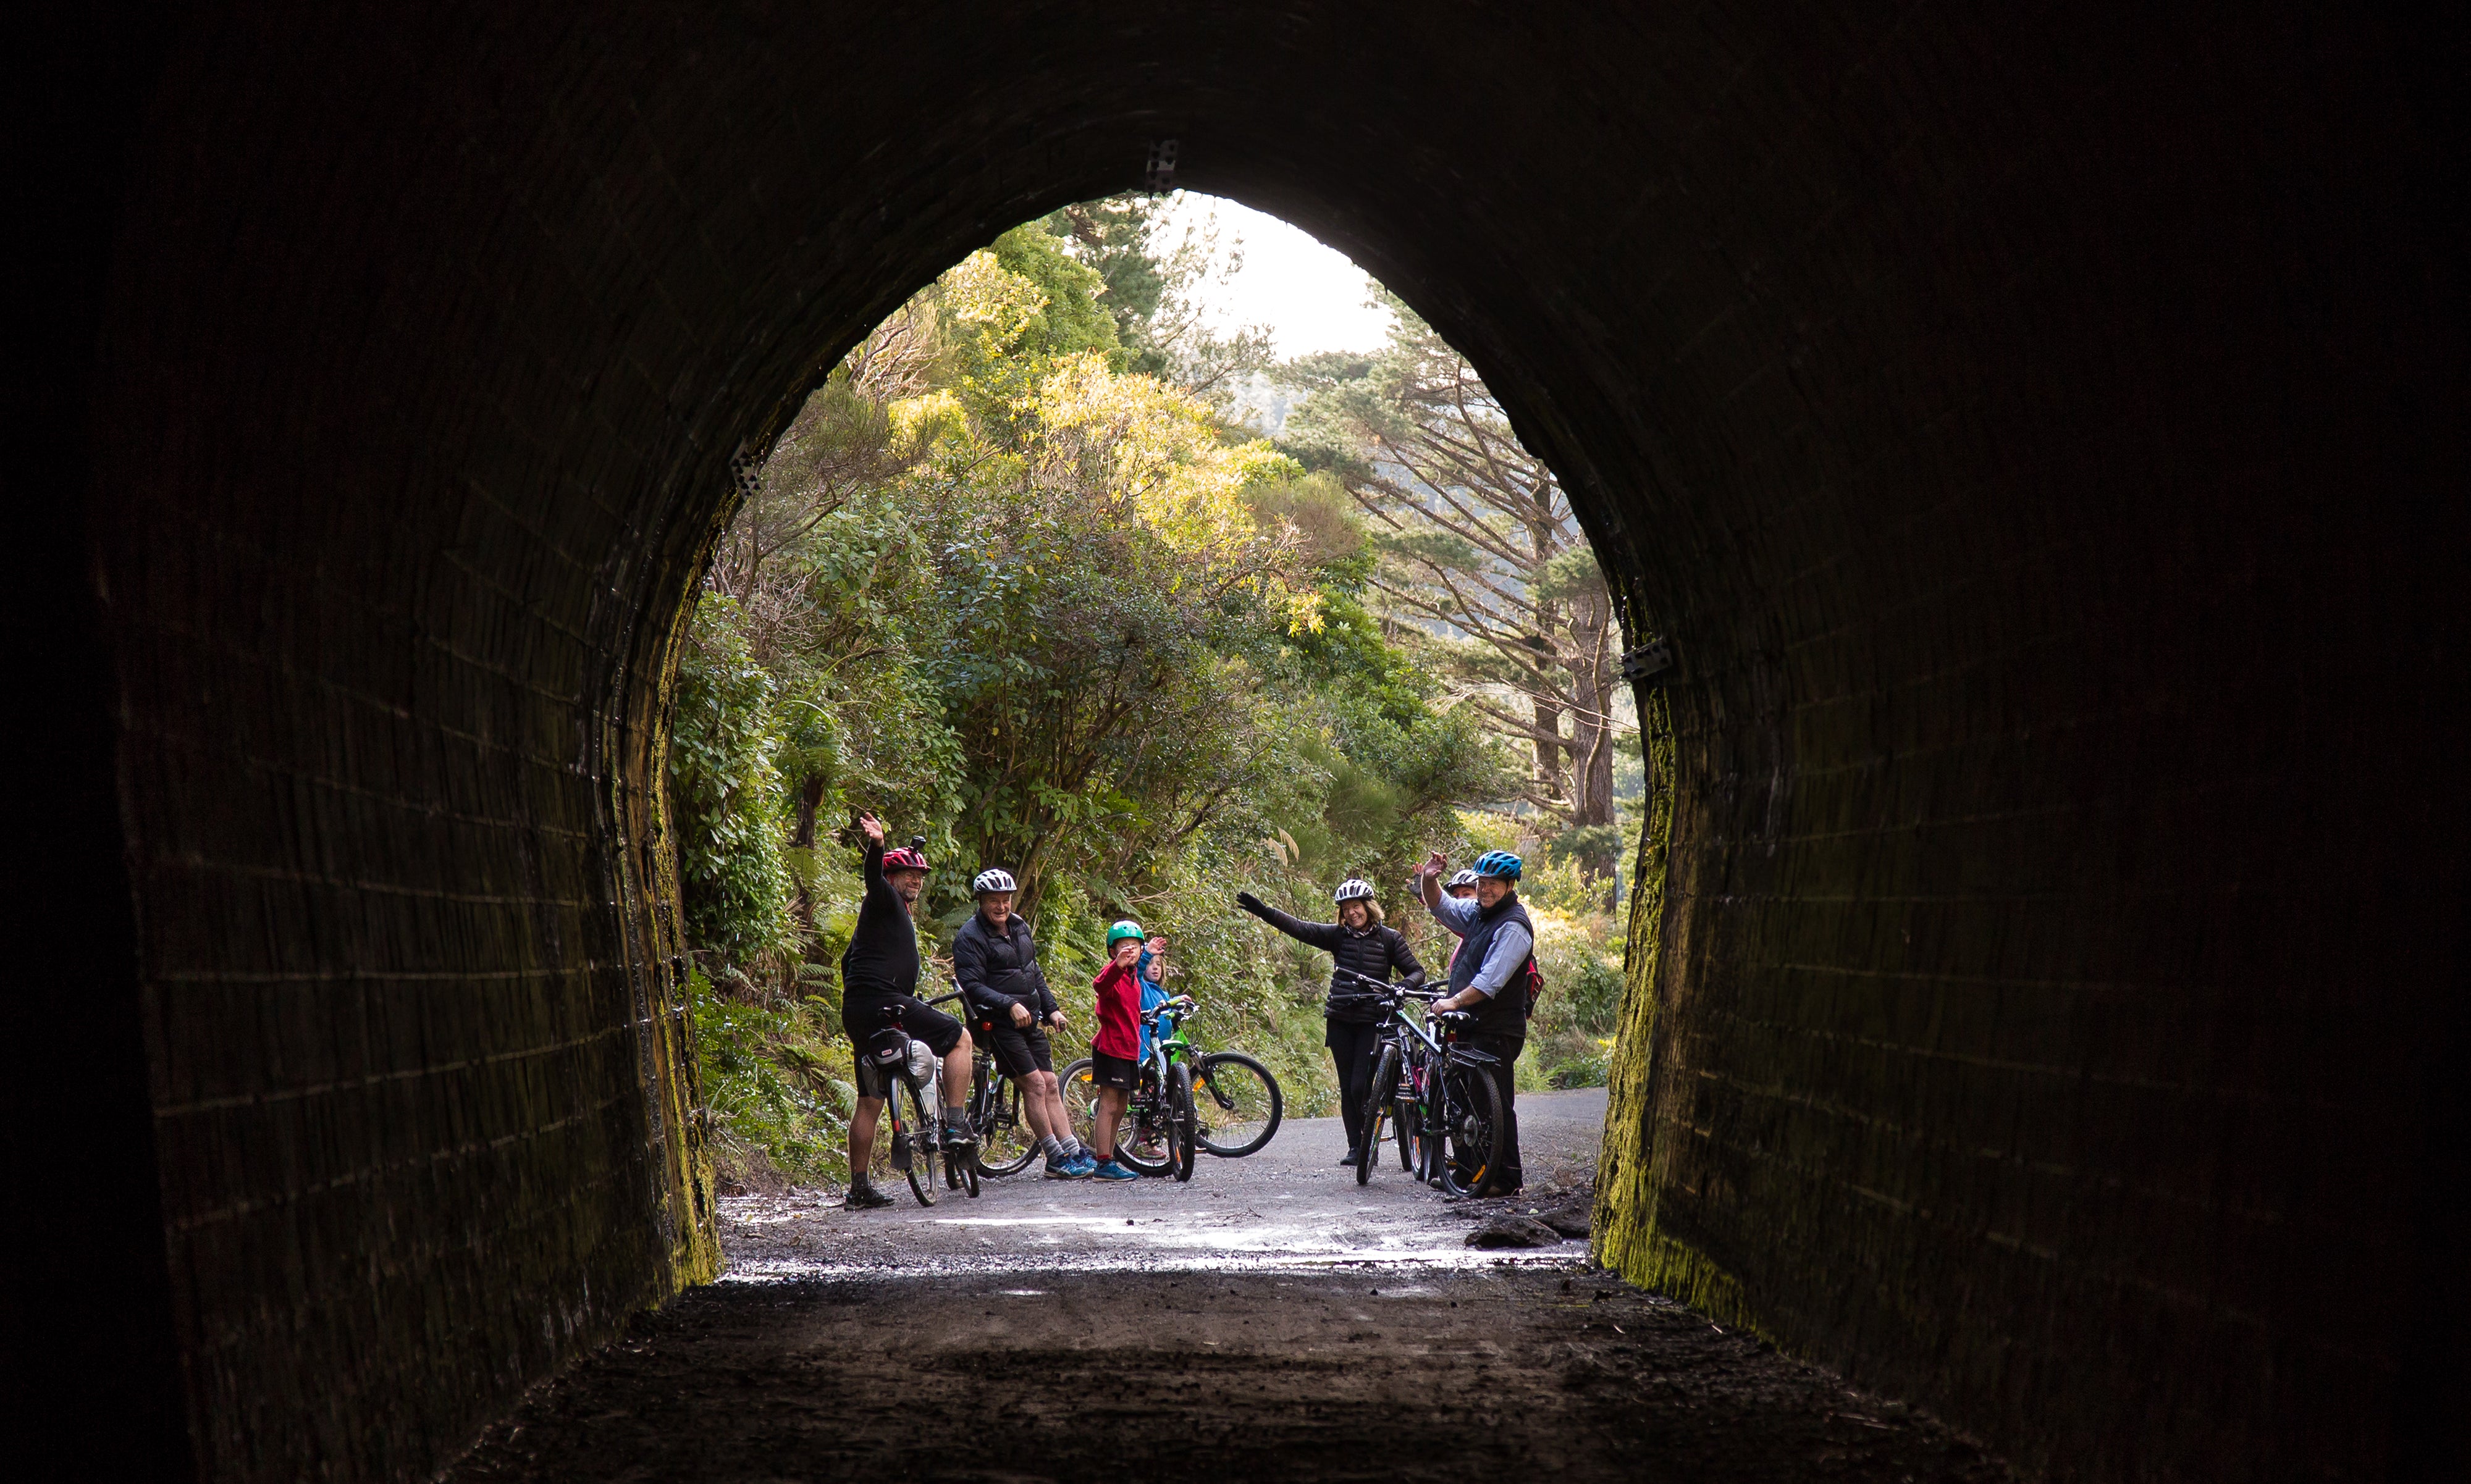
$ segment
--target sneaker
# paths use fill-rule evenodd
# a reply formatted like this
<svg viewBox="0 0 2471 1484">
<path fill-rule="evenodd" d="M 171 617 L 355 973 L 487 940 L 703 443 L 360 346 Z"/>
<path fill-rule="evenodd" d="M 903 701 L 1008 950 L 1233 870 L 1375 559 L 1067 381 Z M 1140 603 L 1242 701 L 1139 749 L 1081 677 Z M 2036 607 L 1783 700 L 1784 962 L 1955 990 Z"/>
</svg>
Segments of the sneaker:
<svg viewBox="0 0 2471 1484">
<path fill-rule="evenodd" d="M 1087 1178 L 1091 1169 L 1077 1156 L 1069 1156 L 1061 1159 L 1049 1158 L 1045 1165 L 1044 1178 L 1065 1180 Z"/>
<path fill-rule="evenodd" d="M 893 1197 L 874 1189 L 870 1184 L 852 1187 L 845 1198 L 844 1209 L 880 1209 L 893 1204 Z"/>
<path fill-rule="evenodd" d="M 1070 1157 L 1067 1163 L 1071 1172 L 1071 1178 L 1087 1178 L 1094 1174 L 1099 1162 L 1086 1148 Z"/>
<path fill-rule="evenodd" d="M 948 1152 L 965 1154 L 975 1152 L 977 1142 L 974 1132 L 965 1125 L 948 1125 L 942 1129 L 941 1146 Z"/>
<path fill-rule="evenodd" d="M 1096 1164 L 1092 1171 L 1093 1177 L 1103 1180 L 1116 1181 L 1140 1180 L 1141 1176 L 1137 1172 L 1111 1159 L 1103 1163 Z"/>
<path fill-rule="evenodd" d="M 1352 1149 L 1336 1163 L 1342 1167 L 1353 1167 L 1358 1164 L 1358 1157 L 1357 1152 Z"/>
</svg>

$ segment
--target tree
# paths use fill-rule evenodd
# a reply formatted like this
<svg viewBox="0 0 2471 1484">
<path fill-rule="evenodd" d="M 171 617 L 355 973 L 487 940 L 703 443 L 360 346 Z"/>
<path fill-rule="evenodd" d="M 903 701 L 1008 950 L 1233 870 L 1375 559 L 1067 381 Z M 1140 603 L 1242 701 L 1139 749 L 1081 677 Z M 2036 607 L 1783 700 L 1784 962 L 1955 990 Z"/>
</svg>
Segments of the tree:
<svg viewBox="0 0 2471 1484">
<path fill-rule="evenodd" d="M 1274 343 L 1266 326 L 1250 326 L 1223 337 L 1210 328 L 1210 292 L 1240 271 L 1243 259 L 1240 238 L 1220 252 L 1221 232 L 1213 214 L 1188 224 L 1171 244 L 1165 242 L 1165 213 L 1173 197 L 1127 195 L 1065 207 L 1041 221 L 1041 227 L 1069 242 L 1072 253 L 1100 276 L 1126 357 L 1125 366 L 1177 386 L 1225 414 L 1245 380 L 1273 366 Z"/>
<path fill-rule="evenodd" d="M 1370 585 L 1399 637 L 1453 682 L 1468 706 L 1530 754 L 1533 768 L 1517 797 L 1567 825 L 1588 828 L 1614 823 L 1614 762 L 1622 726 L 1613 707 L 1620 637 L 1609 589 L 1552 470 L 1519 444 L 1495 399 L 1465 359 L 1394 297 L 1396 323 L 1389 344 L 1376 355 L 1325 354 L 1290 362 L 1281 376 L 1304 393 L 1281 445 L 1305 464 L 1336 475 L 1373 523 L 1378 562 Z"/>
</svg>

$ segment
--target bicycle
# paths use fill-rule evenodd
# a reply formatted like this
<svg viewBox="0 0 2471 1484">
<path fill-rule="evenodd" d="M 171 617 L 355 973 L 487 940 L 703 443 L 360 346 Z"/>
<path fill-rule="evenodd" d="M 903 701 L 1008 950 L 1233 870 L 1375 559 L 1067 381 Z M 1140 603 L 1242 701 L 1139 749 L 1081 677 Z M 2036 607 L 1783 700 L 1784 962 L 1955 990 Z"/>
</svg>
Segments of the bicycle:
<svg viewBox="0 0 2471 1484">
<path fill-rule="evenodd" d="M 1501 1156 L 1502 1117 L 1497 1087 L 1486 1070 L 1499 1059 L 1458 1041 L 1472 1018 L 1469 1011 L 1428 1011 L 1424 1024 L 1409 1016 L 1404 1007 L 1411 999 L 1428 1004 L 1443 997 L 1443 992 L 1382 986 L 1388 1014 L 1375 1071 L 1376 1101 L 1368 1107 L 1356 1168 L 1358 1183 L 1367 1183 L 1377 1156 L 1381 1124 L 1386 1117 L 1398 1131 L 1403 1166 L 1421 1180 L 1440 1183 L 1447 1194 L 1462 1197 L 1480 1188 Z"/>
<path fill-rule="evenodd" d="M 1012 1175 L 1028 1167 L 1041 1148 L 1022 1113 L 1021 1090 L 1017 1082 L 997 1073 L 990 1046 L 993 1024 L 968 1012 L 965 998 L 959 988 L 928 1002 L 939 1006 L 952 1000 L 964 1000 L 965 1015 L 972 1027 L 974 1047 L 972 1089 L 967 1107 L 969 1122 L 977 1141 L 976 1174 L 994 1179 Z"/>
<path fill-rule="evenodd" d="M 871 1036 L 857 1057 L 859 1095 L 871 1098 L 870 1085 L 881 1088 L 889 1133 L 880 1126 L 869 1171 L 871 1177 L 884 1165 L 902 1171 L 920 1206 L 933 1207 L 939 1161 L 948 1167 L 946 1176 L 954 1189 L 962 1188 L 962 1178 L 949 1171 L 950 1161 L 941 1159 L 937 1125 L 930 1110 L 938 1106 L 934 1095 L 941 1062 L 927 1045 L 906 1035 L 897 1004 L 883 1026 Z M 978 1194 L 974 1168 L 967 1178 L 970 1194 Z M 902 1104 L 909 1104 L 906 1122 Z"/>
<path fill-rule="evenodd" d="M 1114 1158 L 1143 1176 L 1172 1174 L 1179 1183 L 1191 1179 L 1199 1145 L 1199 1120 L 1192 1090 L 1191 1046 L 1176 1030 L 1177 1019 L 1198 1008 L 1189 996 L 1177 996 L 1140 1015 L 1141 1025 L 1152 1030 L 1150 1051 L 1118 1128 Z M 1062 1079 L 1076 1136 L 1094 1148 L 1097 1093 L 1091 1057 L 1068 1066 Z M 1163 1141 L 1164 1153 L 1156 1157 L 1141 1152 L 1154 1141 Z"/>
<path fill-rule="evenodd" d="M 1402 1040 L 1397 1025 L 1386 1012 L 1397 995 L 1429 1002 L 1439 997 L 1438 992 L 1399 985 L 1341 968 L 1338 974 L 1361 988 L 1330 996 L 1332 1006 L 1380 1005 L 1385 1009 L 1373 1055 L 1376 1069 L 1353 1162 L 1358 1185 L 1367 1184 L 1377 1162 L 1383 1124 L 1388 1122 L 1400 1150 L 1402 1171 L 1413 1173 L 1412 1140 L 1407 1131 L 1414 1117 L 1407 1110 L 1413 1100 L 1400 1098 L 1401 1091 L 1415 1083 L 1423 1059 L 1421 1043 L 1411 1037 Z M 1385 1077 L 1383 1073 L 1393 1060 L 1400 1062 L 1395 1076 Z"/>
</svg>

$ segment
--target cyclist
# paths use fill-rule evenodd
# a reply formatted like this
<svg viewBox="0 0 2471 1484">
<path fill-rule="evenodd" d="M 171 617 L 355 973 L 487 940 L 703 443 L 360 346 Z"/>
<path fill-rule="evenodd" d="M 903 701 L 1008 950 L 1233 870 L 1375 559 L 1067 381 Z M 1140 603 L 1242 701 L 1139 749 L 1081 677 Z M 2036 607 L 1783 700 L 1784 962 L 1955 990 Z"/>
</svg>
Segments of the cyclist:
<svg viewBox="0 0 2471 1484">
<path fill-rule="evenodd" d="M 1093 1177 L 1111 1181 L 1139 1179 L 1139 1174 L 1114 1158 L 1118 1132 L 1139 1077 L 1139 999 L 1136 965 L 1143 935 L 1138 923 L 1123 919 L 1111 926 L 1106 939 L 1111 962 L 1094 982 L 1098 1032 L 1092 1042 L 1092 1078 L 1097 1091 L 1097 1105 L 1094 1120 L 1096 1148 L 1107 1155 L 1092 1171 Z"/>
<path fill-rule="evenodd" d="M 1349 1149 L 1339 1164 L 1354 1166 L 1386 1008 L 1370 998 L 1366 985 L 1350 975 L 1387 985 L 1395 968 L 1410 987 L 1423 985 L 1426 973 L 1403 936 L 1385 925 L 1372 885 L 1351 877 L 1333 893 L 1338 919 L 1332 923 L 1306 922 L 1267 906 L 1247 891 L 1237 894 L 1236 905 L 1296 939 L 1333 953 L 1334 967 L 1325 1012 L 1326 1044 L 1331 1055 L 1341 1089 L 1341 1111 Z"/>
<path fill-rule="evenodd" d="M 1014 876 L 1000 868 L 982 870 L 972 882 L 978 908 L 955 934 L 953 949 L 953 971 L 966 1002 L 979 1022 L 990 1027 L 989 1049 L 999 1071 L 1020 1087 L 1022 1114 L 1045 1154 L 1047 1178 L 1081 1178 L 1094 1170 L 1095 1162 L 1074 1140 L 1053 1066 L 1047 1031 L 1067 1026 L 1038 964 L 1034 940 L 1025 920 L 1012 910 L 1018 886 Z"/>
<path fill-rule="evenodd" d="M 1533 969 L 1534 926 L 1515 893 L 1523 864 L 1516 853 L 1488 851 L 1474 863 L 1475 892 L 1471 899 L 1446 896 L 1439 882 L 1447 860 L 1436 850 L 1416 874 L 1418 891 L 1436 919 L 1461 939 L 1449 972 L 1450 994 L 1433 1005 L 1435 1011 L 1470 1009 L 1474 1015 L 1463 1043 L 1497 1058 L 1486 1072 L 1498 1088 L 1503 1125 L 1500 1131 L 1501 1159 L 1475 1195 L 1504 1195 L 1517 1192 L 1523 1182 L 1515 1108 L 1515 1063 L 1525 1042 L 1530 976 Z"/>
<path fill-rule="evenodd" d="M 942 1143 L 947 1150 L 965 1156 L 973 1150 L 965 1105 L 949 1101 L 956 1092 L 965 1100 L 971 1080 L 973 1046 L 963 1024 L 922 1002 L 915 994 L 921 963 L 912 912 L 927 879 L 928 862 L 915 847 L 885 851 L 883 825 L 873 814 L 860 814 L 857 822 L 864 840 L 864 893 L 851 939 L 841 961 L 843 1028 L 860 1053 L 886 1027 L 896 1010 L 906 1035 L 925 1044 L 943 1060 Z M 857 1210 L 890 1205 L 891 1197 L 874 1190 L 867 1175 L 879 1115 L 888 1093 L 862 1054 L 859 1058 L 859 1095 L 849 1125 L 848 1146 L 852 1181 L 846 1205 Z"/>
</svg>

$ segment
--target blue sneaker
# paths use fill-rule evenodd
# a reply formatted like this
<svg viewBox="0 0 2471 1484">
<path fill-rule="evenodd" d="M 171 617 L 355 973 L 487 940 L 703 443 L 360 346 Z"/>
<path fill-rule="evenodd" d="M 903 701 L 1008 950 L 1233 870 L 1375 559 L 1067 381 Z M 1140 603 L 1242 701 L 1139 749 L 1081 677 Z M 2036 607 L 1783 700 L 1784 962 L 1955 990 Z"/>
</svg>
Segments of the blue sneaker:
<svg viewBox="0 0 2471 1484">
<path fill-rule="evenodd" d="M 1045 1178 L 1066 1180 L 1088 1178 L 1092 1168 L 1078 1155 L 1060 1158 L 1047 1158 L 1045 1169 Z"/>
<path fill-rule="evenodd" d="M 1112 1181 L 1139 1180 L 1141 1175 L 1111 1158 L 1103 1163 L 1096 1164 L 1092 1171 L 1094 1178 Z"/>
<path fill-rule="evenodd" d="M 1094 1174 L 1097 1168 L 1098 1162 L 1086 1148 L 1072 1155 L 1069 1162 L 1073 1171 L 1072 1178 L 1086 1178 Z"/>
</svg>

